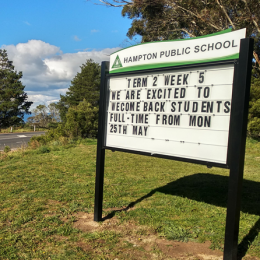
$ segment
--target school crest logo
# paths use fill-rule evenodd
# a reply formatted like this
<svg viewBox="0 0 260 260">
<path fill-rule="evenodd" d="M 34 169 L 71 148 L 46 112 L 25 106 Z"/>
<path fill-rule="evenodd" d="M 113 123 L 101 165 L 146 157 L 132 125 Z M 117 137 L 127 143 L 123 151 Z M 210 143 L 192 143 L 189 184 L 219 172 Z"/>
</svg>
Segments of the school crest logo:
<svg viewBox="0 0 260 260">
<path fill-rule="evenodd" d="M 119 57 L 118 54 L 113 64 L 112 68 L 119 68 L 123 67 Z"/>
</svg>

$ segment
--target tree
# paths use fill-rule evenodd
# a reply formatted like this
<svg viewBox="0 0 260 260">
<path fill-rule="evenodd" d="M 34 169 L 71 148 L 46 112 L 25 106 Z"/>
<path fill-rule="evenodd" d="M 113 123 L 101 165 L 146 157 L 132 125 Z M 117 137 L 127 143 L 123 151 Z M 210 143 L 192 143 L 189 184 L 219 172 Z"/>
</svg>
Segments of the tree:
<svg viewBox="0 0 260 260">
<path fill-rule="evenodd" d="M 203 0 L 199 1 L 187 0 L 131 0 L 127 1 L 123 0 L 98 0 L 107 6 L 123 7 L 122 15 L 133 20 L 132 24 L 128 31 L 127 35 L 130 39 L 136 35 L 142 36 L 142 42 L 158 41 L 199 36 L 209 34 L 229 28 L 236 30 L 242 28 L 247 28 L 247 36 L 255 38 L 255 49 L 254 56 L 259 66 L 260 60 L 259 61 L 260 51 L 260 1 L 258 0 Z"/>
<path fill-rule="evenodd" d="M 82 66 L 80 66 L 81 70 L 74 78 L 71 83 L 71 85 L 65 95 L 60 95 L 61 99 L 58 103 L 58 107 L 60 111 L 61 118 L 63 122 L 66 122 L 66 114 L 68 110 L 71 106 L 75 107 L 84 99 L 94 107 L 98 106 L 99 95 L 100 83 L 100 73 L 101 69 L 99 64 L 94 62 L 91 58 L 85 62 Z"/>
<path fill-rule="evenodd" d="M 61 122 L 60 121 L 59 109 L 57 108 L 57 104 L 55 103 L 51 103 L 47 106 L 43 104 L 38 105 L 32 112 L 33 112 L 34 116 L 28 118 L 27 121 L 30 125 L 34 125 L 39 127 L 48 128 L 53 128 L 57 127 L 57 123 Z"/>
<path fill-rule="evenodd" d="M 33 123 L 38 125 L 40 127 L 47 127 L 48 122 L 51 120 L 50 116 L 48 114 L 46 105 L 40 104 L 34 109 L 32 111 L 34 115 L 34 117 L 33 117 L 27 119 L 33 122 Z M 30 119 L 32 118 L 32 120 Z"/>
<path fill-rule="evenodd" d="M 260 78 L 258 77 L 252 77 L 251 87 L 250 94 L 249 113 L 248 120 L 249 118 L 248 129 L 249 135 L 255 138 L 259 138 L 260 136 Z M 255 74 L 255 70 L 253 70 L 253 74 Z"/>
<path fill-rule="evenodd" d="M 59 100 L 57 104 L 57 108 L 59 109 L 60 118 L 61 122 L 65 123 L 66 121 L 66 114 L 68 111 L 69 105 L 66 101 L 66 96 L 60 95 L 61 99 Z"/>
<path fill-rule="evenodd" d="M 73 107 L 69 107 L 67 115 L 66 113 L 67 120 L 65 125 L 65 129 L 69 132 L 68 133 L 74 137 L 80 136 L 83 137 L 96 137 L 97 135 L 98 123 L 98 108 L 93 106 L 84 99 L 83 101 L 78 104 L 80 105 Z"/>
<path fill-rule="evenodd" d="M 30 114 L 29 109 L 33 102 L 26 101 L 28 97 L 24 90 L 25 86 L 21 82 L 22 72 L 14 71 L 14 67 L 11 60 L 9 62 L 8 56 L 6 50 L 0 49 L 0 129 L 2 128 L 11 126 L 23 123 L 24 114 Z"/>
<path fill-rule="evenodd" d="M 57 103 L 53 103 L 55 102 L 51 103 L 48 106 L 49 114 L 51 121 L 52 122 L 56 123 L 60 122 L 61 118 L 60 117 L 60 113 Z"/>
</svg>

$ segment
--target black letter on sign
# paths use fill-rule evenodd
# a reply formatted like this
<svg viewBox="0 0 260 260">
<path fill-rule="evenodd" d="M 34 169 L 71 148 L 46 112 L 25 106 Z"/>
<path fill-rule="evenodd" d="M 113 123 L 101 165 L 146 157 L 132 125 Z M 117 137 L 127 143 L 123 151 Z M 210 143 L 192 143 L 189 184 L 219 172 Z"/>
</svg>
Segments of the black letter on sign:
<svg viewBox="0 0 260 260">
<path fill-rule="evenodd" d="M 133 135 L 137 135 L 137 126 L 133 126 L 133 130 L 132 133 Z"/>
<path fill-rule="evenodd" d="M 120 91 L 118 91 L 117 94 L 117 100 L 120 100 Z"/>
<path fill-rule="evenodd" d="M 172 102 L 171 104 L 172 108 L 171 107 L 171 112 L 175 112 L 175 110 L 176 102 Z"/>
<path fill-rule="evenodd" d="M 196 116 L 190 116 L 189 125 L 190 126 L 196 126 Z"/>
<path fill-rule="evenodd" d="M 142 83 L 142 87 L 146 87 L 147 85 L 147 78 L 143 78 Z"/>
<path fill-rule="evenodd" d="M 197 112 L 198 110 L 198 102 L 193 102 L 193 105 L 192 112 Z"/>
<path fill-rule="evenodd" d="M 153 86 L 157 86 L 157 82 L 156 84 L 157 80 L 157 77 L 156 76 L 152 79 L 154 80 L 153 85 Z"/>
<path fill-rule="evenodd" d="M 184 74 L 183 77 L 183 85 L 186 85 L 184 84 L 188 85 L 188 78 L 189 74 Z"/>
<path fill-rule="evenodd" d="M 208 98 L 210 93 L 210 88 L 209 87 L 205 87 L 204 90 L 204 98 Z"/>
<path fill-rule="evenodd" d="M 116 92 L 112 92 L 112 100 L 115 100 Z"/>
<path fill-rule="evenodd" d="M 200 72 L 199 77 L 199 83 L 203 83 L 204 81 L 204 72 Z"/>
<path fill-rule="evenodd" d="M 229 113 L 230 111 L 230 102 L 228 101 L 227 100 L 224 104 L 225 108 L 224 111 L 225 113 Z"/>
</svg>

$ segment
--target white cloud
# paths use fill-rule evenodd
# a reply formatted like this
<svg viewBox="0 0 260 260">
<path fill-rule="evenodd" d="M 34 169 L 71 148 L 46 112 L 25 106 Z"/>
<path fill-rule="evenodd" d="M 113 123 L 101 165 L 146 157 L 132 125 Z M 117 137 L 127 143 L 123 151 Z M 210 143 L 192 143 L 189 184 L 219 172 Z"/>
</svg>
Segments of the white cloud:
<svg viewBox="0 0 260 260">
<path fill-rule="evenodd" d="M 91 33 L 96 33 L 100 31 L 98 30 L 95 29 L 91 30 Z"/>
<path fill-rule="evenodd" d="M 82 51 L 75 53 L 63 53 L 59 47 L 44 42 L 40 40 L 31 40 L 26 43 L 20 43 L 16 45 L 4 45 L 0 48 L 6 49 L 8 54 L 9 60 L 12 60 L 15 67 L 15 70 L 24 72 L 23 73 L 22 83 L 26 86 L 25 91 L 28 94 L 29 100 L 34 102 L 32 108 L 33 108 L 40 104 L 53 102 L 60 99 L 60 94 L 65 94 L 69 86 L 71 81 L 80 70 L 80 66 L 85 63 L 87 59 L 92 59 L 96 62 L 99 62 L 109 60 L 109 55 L 120 48 L 109 48 L 101 50 L 92 50 Z"/>
<path fill-rule="evenodd" d="M 29 26 L 31 26 L 31 25 L 28 21 L 24 21 L 25 24 Z"/>
<path fill-rule="evenodd" d="M 35 94 L 37 95 L 33 94 L 30 94 L 30 92 L 28 93 L 30 97 L 35 103 L 40 104 L 45 104 L 47 107 L 49 103 L 56 102 L 58 101 L 55 96 L 49 95 Z"/>
<path fill-rule="evenodd" d="M 81 41 L 81 39 L 76 35 L 74 36 L 73 37 L 74 41 Z"/>
</svg>

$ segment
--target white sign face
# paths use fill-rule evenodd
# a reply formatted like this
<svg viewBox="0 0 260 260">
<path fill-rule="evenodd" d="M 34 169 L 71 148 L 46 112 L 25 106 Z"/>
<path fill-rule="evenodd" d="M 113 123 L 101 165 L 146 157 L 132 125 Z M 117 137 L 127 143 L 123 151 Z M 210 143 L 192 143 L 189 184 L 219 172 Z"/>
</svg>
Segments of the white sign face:
<svg viewBox="0 0 260 260">
<path fill-rule="evenodd" d="M 138 74 L 125 77 L 121 76 L 115 76 L 110 78 L 108 82 L 109 88 L 109 100 L 107 110 L 107 125 L 105 146 L 150 153 L 218 163 L 226 164 L 232 91 L 233 83 L 234 65 L 222 65 L 220 66 L 211 66 L 192 69 L 170 70 L 158 73 L 143 72 Z"/>
<path fill-rule="evenodd" d="M 120 51 L 113 53 L 110 57 L 110 73 L 124 72 L 131 71 L 165 67 L 188 64 L 203 63 L 211 61 L 215 61 L 233 59 L 237 59 L 239 55 L 240 45 L 240 40 L 246 36 L 246 28 L 232 32 L 209 35 L 207 36 L 182 40 L 155 42 L 142 44 L 120 50 Z"/>
</svg>

